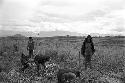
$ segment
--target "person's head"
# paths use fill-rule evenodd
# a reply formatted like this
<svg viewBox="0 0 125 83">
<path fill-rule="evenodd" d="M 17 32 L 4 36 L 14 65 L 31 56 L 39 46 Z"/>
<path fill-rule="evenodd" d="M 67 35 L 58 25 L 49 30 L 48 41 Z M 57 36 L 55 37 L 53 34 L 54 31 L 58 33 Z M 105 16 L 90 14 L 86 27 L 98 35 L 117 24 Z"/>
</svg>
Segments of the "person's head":
<svg viewBox="0 0 125 83">
<path fill-rule="evenodd" d="M 29 40 L 32 40 L 32 37 L 29 37 Z"/>
<path fill-rule="evenodd" d="M 87 42 L 92 42 L 92 38 L 89 34 L 86 39 Z"/>
</svg>

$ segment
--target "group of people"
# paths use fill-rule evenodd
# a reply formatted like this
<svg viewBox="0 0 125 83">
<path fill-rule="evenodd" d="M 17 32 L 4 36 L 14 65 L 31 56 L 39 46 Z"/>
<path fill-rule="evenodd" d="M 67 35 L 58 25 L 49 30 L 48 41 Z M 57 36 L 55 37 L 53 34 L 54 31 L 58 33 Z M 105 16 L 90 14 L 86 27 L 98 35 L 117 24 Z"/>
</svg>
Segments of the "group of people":
<svg viewBox="0 0 125 83">
<path fill-rule="evenodd" d="M 33 53 L 34 49 L 34 45 L 35 43 L 33 39 L 31 38 L 33 37 L 29 37 L 28 45 L 27 46 L 27 50 L 29 51 L 29 55 L 28 56 L 23 53 L 22 52 L 21 58 L 21 62 L 23 67 L 21 69 L 22 72 L 24 72 L 24 70 L 30 66 L 29 63 L 29 59 L 32 59 L 30 60 L 34 59 L 33 60 L 32 62 L 34 62 L 36 64 L 37 68 L 37 75 L 39 76 L 40 75 L 39 70 L 40 70 L 40 66 L 41 64 L 44 68 L 44 70 L 46 66 L 45 65 L 46 62 L 50 60 L 50 56 L 45 56 L 41 54 L 35 55 L 35 57 Z"/>
<path fill-rule="evenodd" d="M 90 70 L 92 68 L 91 64 L 91 60 L 93 53 L 94 55 L 95 50 L 92 38 L 89 34 L 85 39 L 81 47 L 81 53 L 82 55 L 85 59 L 85 71 L 89 66 Z M 67 78 L 67 80 L 71 79 L 70 80 L 76 77 L 80 77 L 80 71 L 76 71 L 72 70 L 68 69 L 70 70 L 66 69 L 60 69 L 57 75 L 58 83 L 65 83 L 64 80 L 65 82 Z M 46 56 L 35 56 L 34 61 L 35 61 L 35 62 L 37 66 L 37 71 L 38 69 L 37 73 L 38 71 L 39 73 L 39 69 L 41 63 L 45 69 L 45 62 L 50 60 L 50 57 Z M 27 44 L 27 49 L 29 52 L 29 56 L 25 58 L 28 59 L 26 58 L 30 58 L 34 57 L 33 55 L 34 47 L 34 41 L 32 37 L 29 37 L 28 46 Z M 24 72 L 24 68 L 25 70 L 28 66 L 28 64 L 23 61 L 22 60 L 22 64 L 24 62 L 24 67 L 22 68 Z M 22 58 L 24 56 L 22 53 Z"/>
<path fill-rule="evenodd" d="M 92 39 L 92 38 L 89 34 L 85 39 L 81 48 L 81 53 L 85 59 L 85 69 L 87 69 L 89 65 L 90 68 L 92 68 L 91 64 L 91 60 L 93 53 L 94 55 L 95 50 L 94 45 Z M 29 52 L 29 58 L 32 58 L 33 56 L 34 46 L 34 42 L 32 37 L 29 37 L 28 46 L 27 44 L 27 49 Z"/>
</svg>

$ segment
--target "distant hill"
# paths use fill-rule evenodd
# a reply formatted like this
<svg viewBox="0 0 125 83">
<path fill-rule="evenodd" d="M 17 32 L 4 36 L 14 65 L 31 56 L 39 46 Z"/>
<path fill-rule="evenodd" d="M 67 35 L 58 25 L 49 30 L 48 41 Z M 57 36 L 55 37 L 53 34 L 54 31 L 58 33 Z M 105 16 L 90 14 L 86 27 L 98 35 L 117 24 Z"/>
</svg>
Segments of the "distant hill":
<svg viewBox="0 0 125 83">
<path fill-rule="evenodd" d="M 15 36 L 18 36 L 16 37 L 21 36 L 27 36 L 25 37 L 30 36 L 36 36 L 36 34 L 32 32 L 19 31 L 7 30 L 0 30 L 0 37 Z"/>
<path fill-rule="evenodd" d="M 22 36 L 22 35 L 27 37 L 28 36 L 38 37 L 36 36 L 41 37 L 46 37 L 59 36 L 64 36 L 68 35 L 73 36 L 81 36 L 82 34 L 76 32 L 62 31 L 42 31 L 38 33 L 31 32 L 21 31 L 5 30 L 0 30 L 0 37 L 14 36 L 18 36 L 16 37 L 21 36 Z"/>
<path fill-rule="evenodd" d="M 75 32 L 63 31 L 55 30 L 57 31 L 41 31 L 38 35 L 41 37 L 45 37 L 58 36 L 64 36 L 68 35 L 73 36 L 82 36 L 82 34 Z"/>
<path fill-rule="evenodd" d="M 8 36 L 5 38 L 12 39 L 25 39 L 26 37 L 21 34 L 14 34 L 16 35 Z"/>
<path fill-rule="evenodd" d="M 24 31 L 20 31 L 6 30 L 0 30 L 0 37 L 5 37 L 9 36 L 22 37 L 22 36 L 25 37 L 23 36 L 28 37 L 30 36 L 35 37 L 47 37 L 60 36 L 67 36 L 65 35 L 74 36 L 87 36 L 88 34 L 83 34 L 75 32 L 65 31 L 58 30 L 54 31 L 40 31 L 39 33 L 29 32 Z M 90 35 L 94 37 L 97 36 L 95 37 L 103 36 L 101 37 L 107 36 L 111 36 L 111 35 L 112 34 L 103 34 L 95 33 L 91 33 Z M 112 35 L 113 36 L 114 36 L 116 35 Z"/>
<path fill-rule="evenodd" d="M 11 37 L 26 37 L 20 34 L 16 34 Z"/>
</svg>

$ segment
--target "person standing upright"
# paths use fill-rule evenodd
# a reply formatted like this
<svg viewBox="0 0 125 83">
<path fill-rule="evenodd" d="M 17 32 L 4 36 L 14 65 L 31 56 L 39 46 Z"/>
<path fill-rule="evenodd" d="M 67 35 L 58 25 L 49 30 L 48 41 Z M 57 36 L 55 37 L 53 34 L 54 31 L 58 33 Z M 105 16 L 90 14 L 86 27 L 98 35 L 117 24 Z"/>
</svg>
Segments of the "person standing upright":
<svg viewBox="0 0 125 83">
<path fill-rule="evenodd" d="M 32 38 L 33 37 L 29 37 L 28 46 L 27 44 L 27 49 L 29 52 L 29 58 L 32 58 L 33 56 L 34 46 L 34 42 Z"/>
<path fill-rule="evenodd" d="M 86 37 L 84 41 L 81 49 L 81 53 L 85 59 L 85 71 L 89 65 L 90 69 L 92 68 L 91 64 L 91 60 L 92 56 L 93 55 L 95 51 L 94 46 L 92 39 L 93 38 L 89 35 L 88 34 L 87 39 Z"/>
</svg>

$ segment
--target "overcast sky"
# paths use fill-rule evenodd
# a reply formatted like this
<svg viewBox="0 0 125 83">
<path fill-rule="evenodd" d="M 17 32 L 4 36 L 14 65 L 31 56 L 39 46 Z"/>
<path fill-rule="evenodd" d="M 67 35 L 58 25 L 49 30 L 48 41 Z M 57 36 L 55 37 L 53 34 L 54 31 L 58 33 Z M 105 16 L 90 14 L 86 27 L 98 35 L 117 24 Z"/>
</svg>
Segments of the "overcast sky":
<svg viewBox="0 0 125 83">
<path fill-rule="evenodd" d="M 125 0 L 0 0 L 0 29 L 3 30 L 12 30 L 31 31 L 35 32 L 44 31 L 63 30 L 76 32 L 83 33 L 91 33 L 110 34 L 121 34 L 125 35 Z"/>
</svg>

